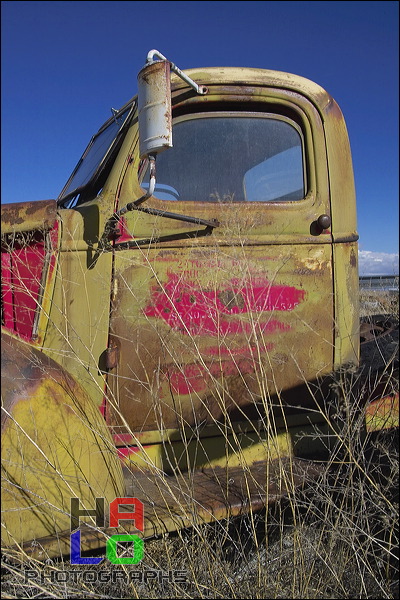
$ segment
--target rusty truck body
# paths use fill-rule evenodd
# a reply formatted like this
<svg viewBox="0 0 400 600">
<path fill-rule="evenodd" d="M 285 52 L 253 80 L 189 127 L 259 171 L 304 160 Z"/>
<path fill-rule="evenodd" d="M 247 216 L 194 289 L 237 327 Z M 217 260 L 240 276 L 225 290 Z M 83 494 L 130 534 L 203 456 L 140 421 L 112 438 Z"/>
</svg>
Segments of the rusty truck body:
<svg viewBox="0 0 400 600">
<path fill-rule="evenodd" d="M 203 68 L 181 72 L 160 55 L 148 62 L 139 76 L 140 86 L 151 86 L 113 114 L 95 134 L 57 200 L 2 205 L 2 213 L 3 437 L 3 543 L 37 552 L 40 547 L 52 556 L 68 549 L 70 497 L 79 497 L 82 504 L 93 508 L 95 498 L 140 496 L 138 481 L 147 494 L 141 500 L 154 511 L 147 521 L 146 535 L 191 524 L 193 510 L 207 520 L 240 513 L 244 505 L 229 489 L 221 500 L 221 479 L 243 484 L 244 473 L 263 487 L 278 460 L 289 459 L 292 474 L 297 467 L 292 432 L 318 420 L 318 405 L 330 396 L 326 383 L 334 372 L 359 362 L 358 259 L 355 192 L 350 148 L 343 114 L 332 97 L 317 84 L 292 74 L 249 68 Z M 165 495 L 180 477 L 189 486 L 202 486 L 203 495 L 193 496 L 196 507 L 183 514 Z M 93 530 L 88 530 L 82 548 L 104 543 Z M 252 507 L 265 505 L 265 496 L 250 493 Z M 166 120 L 155 133 L 153 107 Z M 138 132 L 141 118 L 145 132 Z"/>
</svg>

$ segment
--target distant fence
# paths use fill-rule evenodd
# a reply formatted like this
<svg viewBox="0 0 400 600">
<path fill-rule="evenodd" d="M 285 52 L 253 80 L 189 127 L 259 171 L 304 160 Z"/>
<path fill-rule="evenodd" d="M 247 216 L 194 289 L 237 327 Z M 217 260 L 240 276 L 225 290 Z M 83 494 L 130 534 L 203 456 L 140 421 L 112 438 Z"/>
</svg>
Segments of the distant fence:
<svg viewBox="0 0 400 600">
<path fill-rule="evenodd" d="M 382 276 L 378 275 L 376 276 L 359 276 L 360 289 L 364 290 L 379 291 L 384 291 L 399 292 L 399 276 Z"/>
</svg>

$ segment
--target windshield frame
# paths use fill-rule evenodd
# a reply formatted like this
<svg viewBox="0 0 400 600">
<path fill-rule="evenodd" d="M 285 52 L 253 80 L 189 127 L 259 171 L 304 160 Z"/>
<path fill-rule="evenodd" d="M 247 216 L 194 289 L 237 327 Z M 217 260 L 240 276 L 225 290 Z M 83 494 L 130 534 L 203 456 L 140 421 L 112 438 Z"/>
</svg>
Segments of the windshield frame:
<svg viewBox="0 0 400 600">
<path fill-rule="evenodd" d="M 110 166 L 115 157 L 116 152 L 120 147 L 137 104 L 136 99 L 132 99 L 117 111 L 112 109 L 113 114 L 100 128 L 92 137 L 86 148 L 63 188 L 57 199 L 58 206 L 65 208 L 72 208 L 84 202 L 80 197 L 86 189 L 91 189 L 95 188 L 96 182 L 104 172 L 106 168 Z M 72 183 L 93 148 L 96 141 L 107 129 L 111 125 L 116 122 L 125 111 L 127 114 L 103 155 L 99 160 L 92 174 L 82 185 L 78 185 L 70 189 Z"/>
</svg>

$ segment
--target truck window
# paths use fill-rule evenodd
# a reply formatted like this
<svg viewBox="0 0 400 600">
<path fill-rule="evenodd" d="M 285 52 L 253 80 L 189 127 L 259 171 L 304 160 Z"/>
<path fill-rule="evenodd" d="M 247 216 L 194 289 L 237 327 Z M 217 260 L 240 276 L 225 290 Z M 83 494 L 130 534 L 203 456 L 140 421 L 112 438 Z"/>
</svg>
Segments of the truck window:
<svg viewBox="0 0 400 600">
<path fill-rule="evenodd" d="M 100 181 L 99 175 L 106 169 L 111 167 L 112 159 L 117 142 L 121 143 L 122 139 L 122 134 L 126 131 L 127 118 L 132 108 L 132 103 L 116 112 L 100 129 L 92 138 L 81 158 L 58 198 L 59 203 L 67 208 L 71 208 L 81 202 L 78 199 L 79 194 L 88 186 L 92 188 L 98 179 Z"/>
<path fill-rule="evenodd" d="M 157 156 L 155 196 L 163 200 L 174 200 L 220 202 L 278 202 L 297 201 L 304 198 L 306 186 L 303 153 L 303 139 L 299 127 L 292 121 L 276 115 L 244 113 L 205 113 L 180 117 L 173 121 L 173 147 Z M 141 184 L 144 189 L 148 187 L 147 171 Z"/>
</svg>

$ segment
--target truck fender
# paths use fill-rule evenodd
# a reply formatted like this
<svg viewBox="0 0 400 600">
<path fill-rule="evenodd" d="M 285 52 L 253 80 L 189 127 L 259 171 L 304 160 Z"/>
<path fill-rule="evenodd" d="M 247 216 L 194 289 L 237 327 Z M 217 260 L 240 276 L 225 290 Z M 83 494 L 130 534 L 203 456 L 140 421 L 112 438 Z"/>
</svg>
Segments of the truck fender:
<svg viewBox="0 0 400 600">
<path fill-rule="evenodd" d="M 20 340 L 6 332 L 2 332 L 2 410 L 1 419 L 2 441 L 2 544 L 6 546 L 20 545 L 63 531 L 68 531 L 71 526 L 71 498 L 80 498 L 80 509 L 94 510 L 97 498 L 105 498 L 104 507 L 115 498 L 124 495 L 124 483 L 121 466 L 110 434 L 98 407 L 92 402 L 80 384 L 60 365 L 33 346 Z M 89 517 L 85 517 L 86 522 L 90 522 Z"/>
</svg>

